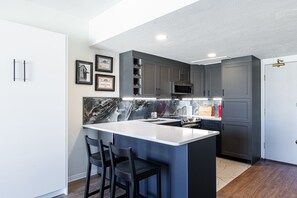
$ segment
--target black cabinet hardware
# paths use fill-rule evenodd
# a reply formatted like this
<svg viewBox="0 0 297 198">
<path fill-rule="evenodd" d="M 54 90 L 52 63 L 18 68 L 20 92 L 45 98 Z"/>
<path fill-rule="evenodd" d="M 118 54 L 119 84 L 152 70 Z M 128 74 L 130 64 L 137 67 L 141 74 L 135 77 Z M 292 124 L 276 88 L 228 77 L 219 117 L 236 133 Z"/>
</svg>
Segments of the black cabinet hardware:
<svg viewBox="0 0 297 198">
<path fill-rule="evenodd" d="M 15 58 L 13 61 L 13 80 L 14 82 L 16 78 L 15 77 Z"/>
<path fill-rule="evenodd" d="M 26 82 L 26 63 L 25 59 L 23 63 L 24 67 L 24 82 Z"/>
<path fill-rule="evenodd" d="M 224 96 L 224 89 L 222 89 L 222 96 Z"/>
<path fill-rule="evenodd" d="M 210 90 L 208 90 L 208 96 L 210 96 Z"/>
</svg>

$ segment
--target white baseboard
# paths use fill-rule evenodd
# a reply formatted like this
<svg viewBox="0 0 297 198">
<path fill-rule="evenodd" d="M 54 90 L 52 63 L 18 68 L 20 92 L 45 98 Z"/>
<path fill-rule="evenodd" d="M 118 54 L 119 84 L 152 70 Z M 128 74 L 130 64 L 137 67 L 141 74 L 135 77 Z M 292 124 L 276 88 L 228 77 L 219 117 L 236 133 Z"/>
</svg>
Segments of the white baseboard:
<svg viewBox="0 0 297 198">
<path fill-rule="evenodd" d="M 60 195 L 64 194 L 67 195 L 68 193 L 68 187 L 63 188 L 65 189 L 58 190 L 54 192 L 49 193 L 41 196 L 36 197 L 38 198 L 50 198 Z"/>
<path fill-rule="evenodd" d="M 84 173 L 81 173 L 74 175 L 68 177 L 68 183 L 81 179 L 86 177 L 86 172 L 82 172 Z M 91 171 L 91 175 L 93 175 L 97 174 L 98 170 L 97 172 L 97 168 L 93 168 Z"/>
</svg>

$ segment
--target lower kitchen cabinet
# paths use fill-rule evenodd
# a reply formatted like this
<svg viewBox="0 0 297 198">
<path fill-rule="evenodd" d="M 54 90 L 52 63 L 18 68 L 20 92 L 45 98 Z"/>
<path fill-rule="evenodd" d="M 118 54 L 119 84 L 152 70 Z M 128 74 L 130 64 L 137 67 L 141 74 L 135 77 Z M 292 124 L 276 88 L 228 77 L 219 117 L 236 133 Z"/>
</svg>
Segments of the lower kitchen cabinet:
<svg viewBox="0 0 297 198">
<path fill-rule="evenodd" d="M 222 143 L 221 151 L 223 155 L 239 158 L 247 160 L 250 160 L 250 141 L 250 135 L 251 127 L 249 123 L 231 122 L 223 122 L 222 125 L 221 143 Z"/>
<path fill-rule="evenodd" d="M 219 131 L 220 133 L 220 134 L 216 136 L 216 153 L 217 155 L 221 155 L 221 121 L 213 120 L 202 120 L 201 123 L 201 129 L 210 130 Z"/>
</svg>

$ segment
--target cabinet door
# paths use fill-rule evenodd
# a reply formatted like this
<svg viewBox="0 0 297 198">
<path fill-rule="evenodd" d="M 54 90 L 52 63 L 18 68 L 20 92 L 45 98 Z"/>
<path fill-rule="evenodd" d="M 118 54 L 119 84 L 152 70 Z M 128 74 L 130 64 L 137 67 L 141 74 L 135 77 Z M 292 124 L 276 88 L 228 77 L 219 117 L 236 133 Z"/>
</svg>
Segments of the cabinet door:
<svg viewBox="0 0 297 198">
<path fill-rule="evenodd" d="M 191 82 L 193 85 L 193 97 L 203 97 L 205 96 L 205 92 L 204 85 L 205 87 L 204 78 L 204 74 L 205 74 L 204 70 L 200 69 L 198 70 L 191 70 Z"/>
<path fill-rule="evenodd" d="M 190 69 L 189 68 L 185 68 L 181 67 L 180 70 L 180 81 L 185 82 L 190 82 Z"/>
<path fill-rule="evenodd" d="M 142 96 L 149 97 L 156 97 L 157 93 L 157 77 L 156 79 L 157 73 L 157 66 L 155 63 L 143 60 L 142 75 Z"/>
<path fill-rule="evenodd" d="M 0 40 L 1 45 L 0 48 L 1 53 L 0 60 L 1 69 L 0 76 L 0 88 L 2 92 L 0 107 L 1 111 L 0 118 L 2 124 L 1 131 L 0 147 L 1 165 L 1 174 L 0 183 L 6 185 L 0 189 L 0 197 L 36 197 L 65 188 L 67 184 L 66 173 L 67 148 L 66 139 L 67 118 L 66 107 L 66 61 L 66 37 L 60 34 L 0 20 L 1 35 Z M 15 70 L 15 82 L 13 79 L 13 60 L 16 59 Z M 24 59 L 26 61 L 25 72 L 23 63 Z M 14 190 L 16 185 L 19 190 Z"/>
<path fill-rule="evenodd" d="M 224 122 L 223 120 L 222 127 L 221 138 L 222 150 L 222 154 L 224 155 L 241 158 L 242 159 L 250 160 L 249 143 L 249 135 L 251 128 L 250 124 L 248 123 L 232 122 Z"/>
<path fill-rule="evenodd" d="M 222 101 L 223 121 L 242 122 L 252 122 L 252 115 L 251 100 L 247 99 L 224 99 L 226 100 Z"/>
<path fill-rule="evenodd" d="M 158 75 L 160 79 L 159 81 L 159 85 L 157 86 L 159 90 L 159 95 L 162 97 L 169 97 L 171 92 L 170 87 L 170 80 L 171 70 L 169 66 L 167 66 L 161 65 L 159 68 L 159 74 L 156 75 Z"/>
<path fill-rule="evenodd" d="M 243 62 L 232 63 L 228 63 L 228 61 L 224 61 L 222 64 L 222 80 L 223 98 L 251 98 L 252 73 L 252 63 L 251 61 Z"/>
<path fill-rule="evenodd" d="M 170 78 L 171 82 L 179 82 L 180 80 L 180 68 L 178 67 L 171 67 L 171 80 Z"/>
<path fill-rule="evenodd" d="M 222 97 L 222 79 L 221 74 L 222 76 L 221 68 L 221 64 L 215 64 L 217 65 L 205 66 L 206 76 L 206 95 L 209 97 Z"/>
</svg>

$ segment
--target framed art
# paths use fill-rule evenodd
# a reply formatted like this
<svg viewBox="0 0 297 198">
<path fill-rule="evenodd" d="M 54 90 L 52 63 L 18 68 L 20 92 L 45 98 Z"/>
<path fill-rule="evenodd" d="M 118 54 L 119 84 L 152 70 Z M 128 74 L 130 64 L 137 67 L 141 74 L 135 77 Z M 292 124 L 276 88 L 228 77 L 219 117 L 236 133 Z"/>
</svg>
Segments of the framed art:
<svg viewBox="0 0 297 198">
<path fill-rule="evenodd" d="M 93 84 L 93 64 L 92 62 L 88 62 L 79 60 L 76 60 L 76 84 L 80 84 L 91 85 Z"/>
<path fill-rule="evenodd" d="M 107 72 L 112 73 L 113 71 L 113 58 L 111 57 L 100 55 L 95 55 L 95 71 L 103 72 Z"/>
<path fill-rule="evenodd" d="M 115 76 L 109 75 L 95 74 L 95 90 L 98 91 L 115 91 Z"/>
</svg>

